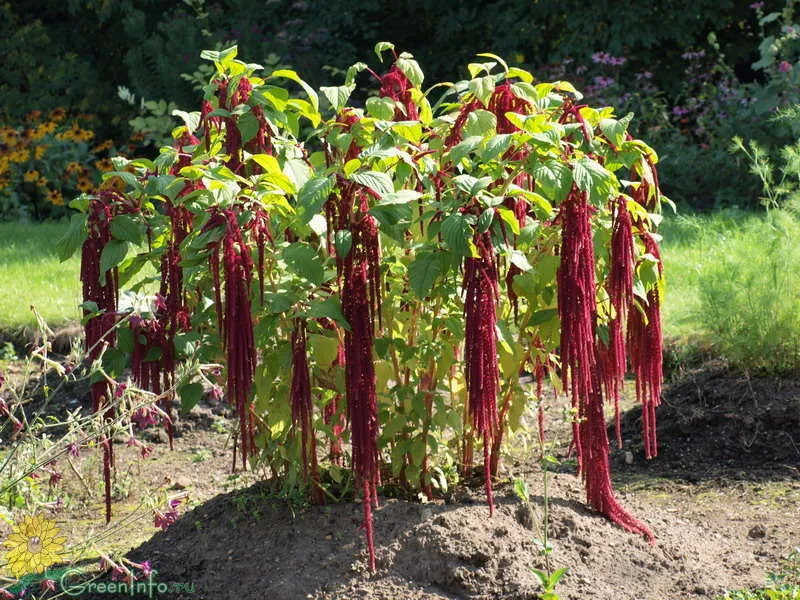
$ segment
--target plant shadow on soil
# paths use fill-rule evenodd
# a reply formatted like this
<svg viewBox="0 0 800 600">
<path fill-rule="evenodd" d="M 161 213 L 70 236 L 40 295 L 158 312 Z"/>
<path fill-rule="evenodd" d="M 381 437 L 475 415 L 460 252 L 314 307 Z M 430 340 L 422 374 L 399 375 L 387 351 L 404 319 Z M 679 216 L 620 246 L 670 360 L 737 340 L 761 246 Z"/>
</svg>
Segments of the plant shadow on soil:
<svg viewBox="0 0 800 600">
<path fill-rule="evenodd" d="M 712 597 L 725 589 L 762 586 L 766 572 L 800 540 L 800 476 L 800 454 L 795 453 L 800 381 L 741 378 L 716 364 L 687 374 L 667 388 L 659 415 L 660 457 L 644 462 L 638 444 L 640 411 L 634 407 L 623 415 L 623 431 L 635 460 L 627 465 L 623 451 L 613 451 L 615 482 L 621 504 L 650 526 L 658 539 L 654 545 L 624 531 L 585 507 L 581 479 L 561 468 L 550 474 L 552 560 L 555 568 L 570 568 L 557 590 L 562 600 L 656 600 Z M 490 518 L 482 493 L 461 487 L 445 500 L 425 504 L 384 498 L 374 517 L 378 573 L 368 573 L 360 504 L 346 503 L 293 510 L 286 502 L 271 498 L 264 483 L 211 498 L 128 554 L 132 561 L 149 560 L 158 571 L 157 581 L 194 583 L 194 592 L 161 596 L 165 598 L 298 599 L 534 599 L 541 590 L 531 568 L 543 568 L 535 522 L 542 515 L 542 471 L 536 466 L 516 464 L 512 468 L 528 482 L 534 514 L 515 497 L 511 483 L 497 484 L 497 512 Z"/>
</svg>

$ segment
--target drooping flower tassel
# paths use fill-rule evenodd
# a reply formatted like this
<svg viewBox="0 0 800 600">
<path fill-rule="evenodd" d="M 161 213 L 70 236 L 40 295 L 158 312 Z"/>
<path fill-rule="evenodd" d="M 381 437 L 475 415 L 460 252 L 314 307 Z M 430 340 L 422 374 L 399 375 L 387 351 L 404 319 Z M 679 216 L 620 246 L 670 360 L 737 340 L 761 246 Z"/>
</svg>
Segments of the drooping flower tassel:
<svg viewBox="0 0 800 600">
<path fill-rule="evenodd" d="M 475 242 L 481 257 L 469 257 L 465 258 L 464 291 L 466 384 L 468 391 L 468 403 L 474 429 L 483 437 L 485 486 L 490 515 L 494 513 L 494 505 L 491 478 L 491 460 L 490 453 L 495 430 L 499 422 L 497 406 L 498 381 L 497 342 L 496 326 L 497 318 L 498 274 L 491 237 L 486 233 L 476 235 Z"/>
<path fill-rule="evenodd" d="M 660 308 L 661 300 L 661 287 L 660 282 L 647 292 L 647 302 L 646 306 L 632 308 L 629 313 L 627 337 L 632 369 L 636 379 L 637 398 L 642 406 L 643 434 L 645 442 L 645 455 L 648 460 L 657 455 L 656 420 L 655 408 L 660 404 L 661 385 L 663 380 L 662 363 L 662 334 Z M 657 243 L 650 233 L 644 231 L 641 236 L 644 243 L 646 252 L 658 261 L 659 278 L 663 276 L 663 265 Z"/>
<path fill-rule="evenodd" d="M 304 475 L 311 485 L 311 499 L 316 504 L 322 504 L 325 500 L 319 485 L 316 450 L 316 442 L 313 426 L 313 409 L 309 371 L 307 346 L 306 323 L 304 319 L 296 319 L 294 329 L 292 333 L 292 380 L 290 394 L 293 426 L 300 431 L 301 451 Z"/>
<path fill-rule="evenodd" d="M 577 409 L 578 420 L 573 424 L 574 442 L 578 459 L 578 469 L 584 479 L 588 501 L 591 506 L 628 531 L 640 533 L 652 541 L 653 535 L 646 526 L 626 512 L 615 498 L 610 478 L 609 447 L 603 408 L 602 382 L 603 378 L 596 351 L 595 325 L 597 317 L 594 252 L 589 205 L 585 193 L 574 189 L 560 207 L 559 221 L 562 228 L 561 259 L 557 275 L 558 291 L 558 307 L 561 324 L 561 349 L 562 377 L 571 394 L 573 406 Z"/>
<path fill-rule="evenodd" d="M 607 289 L 614 314 L 608 325 L 608 348 L 603 350 L 603 364 L 604 385 L 607 398 L 613 399 L 615 411 L 615 431 L 618 447 L 622 448 L 621 426 L 619 405 L 620 391 L 624 383 L 625 374 L 627 369 L 625 335 L 625 326 L 630 305 L 633 300 L 633 284 L 634 254 L 632 224 L 625 198 L 620 197 L 613 203 L 615 208 L 610 251 L 610 269 L 607 285 Z"/>
</svg>

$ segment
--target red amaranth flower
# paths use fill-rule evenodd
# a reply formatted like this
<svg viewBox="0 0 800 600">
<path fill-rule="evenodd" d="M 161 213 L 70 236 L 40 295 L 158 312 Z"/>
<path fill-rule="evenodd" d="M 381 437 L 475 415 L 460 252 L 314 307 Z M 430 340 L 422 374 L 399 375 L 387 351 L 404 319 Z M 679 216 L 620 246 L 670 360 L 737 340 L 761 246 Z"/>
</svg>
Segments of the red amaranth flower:
<svg viewBox="0 0 800 600">
<path fill-rule="evenodd" d="M 645 442 L 645 454 L 648 459 L 657 455 L 656 425 L 655 409 L 660 403 L 661 384 L 663 380 L 662 363 L 662 338 L 660 308 L 660 289 L 658 284 L 647 293 L 647 303 L 641 310 L 633 309 L 629 312 L 627 336 L 632 368 L 636 379 L 637 398 L 642 404 L 643 433 Z M 641 236 L 646 252 L 658 261 L 659 276 L 663 275 L 663 265 L 657 243 L 650 233 L 642 232 Z"/>
<path fill-rule="evenodd" d="M 627 369 L 625 335 L 624 329 L 630 305 L 633 300 L 633 284 L 634 254 L 632 224 L 625 198 L 620 197 L 612 204 L 615 210 L 612 231 L 610 255 L 610 269 L 607 286 L 611 304 L 615 313 L 608 326 L 608 348 L 600 350 L 603 365 L 604 385 L 607 398 L 613 399 L 615 410 L 615 430 L 618 447 L 622 446 L 619 402 L 620 390 L 624 383 L 625 374 Z"/>
<path fill-rule="evenodd" d="M 483 437 L 484 449 L 485 488 L 491 517 L 494 510 L 491 476 L 490 450 L 495 430 L 499 422 L 497 407 L 498 375 L 496 322 L 497 318 L 498 274 L 491 237 L 488 232 L 476 235 L 475 242 L 481 257 L 469 257 L 465 259 L 463 288 L 465 296 L 464 305 L 466 338 L 465 345 L 466 380 L 468 391 L 468 403 L 473 427 Z"/>
<path fill-rule="evenodd" d="M 394 120 L 398 121 L 407 120 L 417 120 L 419 117 L 417 106 L 413 101 L 410 90 L 413 86 L 411 82 L 401 70 L 394 64 L 389 71 L 380 78 L 381 83 L 380 94 L 381 97 L 387 97 L 399 103 L 402 107 L 395 107 Z"/>
<path fill-rule="evenodd" d="M 293 427 L 300 429 L 300 438 L 302 449 L 302 456 L 304 475 L 311 485 L 311 491 L 312 501 L 317 504 L 324 503 L 324 497 L 318 481 L 316 447 L 316 442 L 313 426 L 313 409 L 308 361 L 306 323 L 304 319 L 296 319 L 294 329 L 292 333 L 292 379 L 290 396 L 291 402 Z"/>
<path fill-rule="evenodd" d="M 240 424 L 240 441 L 242 465 L 246 467 L 247 459 L 254 449 L 254 417 L 250 400 L 256 364 L 256 357 L 250 299 L 253 263 L 235 212 L 229 209 L 214 214 L 205 228 L 224 227 L 224 233 L 221 241 L 211 244 L 209 258 L 210 269 L 213 273 L 218 323 L 227 360 L 227 397 L 236 408 Z M 222 270 L 224 278 L 224 308 L 222 301 L 222 286 L 220 278 L 220 252 L 222 256 Z"/>
<path fill-rule="evenodd" d="M 561 324 L 561 346 L 562 378 L 571 395 L 573 405 L 577 410 L 577 421 L 573 424 L 574 444 L 577 451 L 579 472 L 583 475 L 589 504 L 628 531 L 640 533 L 652 541 L 654 537 L 647 527 L 624 510 L 616 500 L 611 484 L 609 462 L 609 447 L 604 415 L 602 388 L 603 375 L 598 362 L 595 326 L 597 318 L 594 251 L 591 224 L 591 211 L 585 193 L 574 188 L 559 208 L 559 220 L 562 228 L 561 259 L 557 274 L 558 292 L 558 307 Z"/>
</svg>

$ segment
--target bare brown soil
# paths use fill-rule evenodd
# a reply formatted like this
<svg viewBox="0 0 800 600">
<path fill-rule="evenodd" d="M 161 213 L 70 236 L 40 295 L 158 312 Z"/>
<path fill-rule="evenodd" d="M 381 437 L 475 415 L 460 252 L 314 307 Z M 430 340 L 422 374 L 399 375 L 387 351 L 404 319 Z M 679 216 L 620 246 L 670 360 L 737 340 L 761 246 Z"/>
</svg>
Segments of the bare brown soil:
<svg viewBox="0 0 800 600">
<path fill-rule="evenodd" d="M 114 547 L 135 561 L 150 560 L 158 571 L 157 581 L 194 583 L 194 593 L 159 596 L 164 598 L 296 599 L 534 599 L 541 589 L 530 567 L 545 568 L 539 547 L 544 472 L 512 442 L 497 492 L 497 512 L 490 519 L 482 492 L 459 487 L 444 501 L 422 503 L 383 498 L 375 515 L 378 573 L 367 572 L 361 505 L 349 503 L 319 507 L 292 506 L 273 497 L 264 483 L 249 484 L 254 478 L 229 479 L 230 453 L 228 437 L 210 427 L 221 411 L 204 404 L 183 422 L 172 453 L 158 433 L 148 433 L 155 450 L 148 460 L 136 460 L 131 452 L 122 460 L 135 463 L 130 496 L 114 508 L 121 515 L 146 489 L 182 489 L 190 494 L 190 509 L 166 531 L 155 531 L 149 518 L 141 519 L 128 537 L 118 536 Z M 666 600 L 712 598 L 723 590 L 763 585 L 767 572 L 777 568 L 778 559 L 800 543 L 800 453 L 791 452 L 800 441 L 800 382 L 748 379 L 712 365 L 668 386 L 659 415 L 660 457 L 646 462 L 640 454 L 637 408 L 630 408 L 623 421 L 627 447 L 613 452 L 615 482 L 622 504 L 651 527 L 657 539 L 654 545 L 627 533 L 585 507 L 581 482 L 564 463 L 549 475 L 552 567 L 570 569 L 556 591 L 565 600 Z M 96 492 L 57 516 L 73 541 L 101 523 L 101 499 Z M 515 496 L 509 475 L 526 479 L 532 496 L 530 509 Z M 555 452 L 566 460 L 564 447 Z"/>
</svg>

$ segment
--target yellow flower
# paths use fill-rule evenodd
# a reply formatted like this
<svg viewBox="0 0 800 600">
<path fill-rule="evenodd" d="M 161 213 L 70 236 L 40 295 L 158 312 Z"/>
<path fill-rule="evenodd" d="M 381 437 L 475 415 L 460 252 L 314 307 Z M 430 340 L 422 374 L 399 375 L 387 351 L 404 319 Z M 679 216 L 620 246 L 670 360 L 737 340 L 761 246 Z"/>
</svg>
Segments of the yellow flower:
<svg viewBox="0 0 800 600">
<path fill-rule="evenodd" d="M 30 152 L 27 150 L 18 150 L 11 153 L 9 158 L 11 162 L 22 163 L 27 161 L 30 156 Z"/>
<path fill-rule="evenodd" d="M 28 516 L 16 525 L 4 544 L 8 548 L 7 559 L 8 566 L 13 575 L 17 577 L 33 573 L 42 573 L 51 565 L 59 561 L 60 557 L 59 553 L 63 551 L 66 537 L 60 535 L 60 530 L 54 520 L 45 519 L 41 514 L 33 517 Z"/>
<path fill-rule="evenodd" d="M 76 187 L 80 192 L 89 192 L 93 187 L 91 180 L 85 177 L 80 177 L 77 182 Z"/>
<path fill-rule="evenodd" d="M 55 109 L 50 113 L 50 117 L 53 121 L 58 122 L 62 121 L 66 115 L 66 110 L 60 107 Z"/>
<path fill-rule="evenodd" d="M 40 124 L 39 129 L 45 134 L 50 134 L 54 133 L 57 127 L 56 123 L 52 121 Z"/>
<path fill-rule="evenodd" d="M 47 187 L 48 183 L 48 179 L 43 176 L 38 180 L 38 186 L 43 188 Z"/>
<path fill-rule="evenodd" d="M 71 175 L 71 174 L 80 172 L 83 168 L 81 164 L 77 162 L 70 162 L 66 167 L 65 172 Z"/>
<path fill-rule="evenodd" d="M 114 166 L 112 162 L 109 158 L 104 158 L 95 162 L 95 167 L 100 171 L 105 172 L 113 170 Z"/>
<path fill-rule="evenodd" d="M 10 179 L 6 176 L 0 176 L 0 190 L 3 190 L 8 188 L 10 184 Z"/>
<path fill-rule="evenodd" d="M 45 154 L 49 146 L 45 145 L 39 145 L 41 146 L 36 146 L 34 150 L 34 155 L 37 160 L 42 158 Z"/>
<path fill-rule="evenodd" d="M 75 136 L 76 141 L 88 141 L 94 138 L 95 134 L 91 130 L 79 129 L 75 132 Z"/>
<path fill-rule="evenodd" d="M 30 183 L 35 182 L 39 179 L 40 175 L 38 171 L 34 170 L 27 170 L 23 177 L 24 181 Z"/>
<path fill-rule="evenodd" d="M 109 149 L 113 147 L 113 140 L 105 140 L 105 141 L 91 149 L 91 153 L 98 153 Z"/>
<path fill-rule="evenodd" d="M 62 195 L 60 191 L 56 190 L 50 190 L 48 193 L 48 200 L 53 204 L 58 206 L 62 206 L 64 204 L 64 200 Z"/>
</svg>

